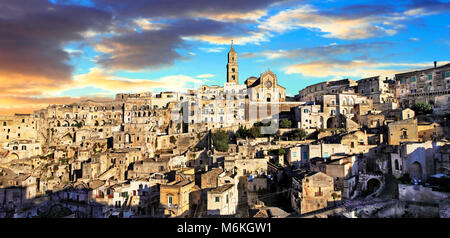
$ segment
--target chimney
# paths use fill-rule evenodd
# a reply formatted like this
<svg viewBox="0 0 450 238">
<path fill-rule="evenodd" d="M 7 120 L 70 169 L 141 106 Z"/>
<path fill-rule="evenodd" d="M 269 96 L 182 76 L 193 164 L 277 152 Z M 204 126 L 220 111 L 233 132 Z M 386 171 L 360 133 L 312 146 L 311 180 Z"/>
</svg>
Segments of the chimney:
<svg viewBox="0 0 450 238">
<path fill-rule="evenodd" d="M 434 68 L 438 67 L 437 66 L 437 61 L 434 61 Z"/>
</svg>

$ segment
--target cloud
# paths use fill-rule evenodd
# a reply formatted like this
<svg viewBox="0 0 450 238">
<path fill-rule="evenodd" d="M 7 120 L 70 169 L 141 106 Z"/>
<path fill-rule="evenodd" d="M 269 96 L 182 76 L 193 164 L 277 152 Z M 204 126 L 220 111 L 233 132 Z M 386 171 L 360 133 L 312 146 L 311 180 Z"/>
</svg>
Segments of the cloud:
<svg viewBox="0 0 450 238">
<path fill-rule="evenodd" d="M 43 86 L 38 84 L 39 89 L 34 93 L 30 91 L 15 95 L 5 95 L 0 98 L 0 115 L 19 113 L 31 113 L 35 110 L 41 109 L 46 107 L 50 104 L 67 104 L 87 99 L 100 100 L 109 100 L 114 93 L 127 92 L 140 92 L 151 91 L 159 89 L 182 92 L 192 88 L 196 88 L 203 84 L 206 79 L 215 76 L 211 74 L 205 74 L 194 77 L 183 75 L 171 75 L 155 79 L 133 79 L 114 75 L 114 72 L 108 72 L 99 68 L 91 68 L 88 73 L 74 76 L 74 80 L 62 87 L 51 87 L 46 93 L 42 93 Z M 103 93 L 96 93 L 88 97 L 79 97 L 57 96 L 59 94 L 64 94 L 67 90 L 82 89 L 92 87 L 101 90 Z"/>
<path fill-rule="evenodd" d="M 225 28 L 227 24 L 211 20 L 203 20 L 181 19 L 168 26 L 158 30 L 144 31 L 141 33 L 133 31 L 125 34 L 102 38 L 99 43 L 95 46 L 96 50 L 102 53 L 97 59 L 97 63 L 106 68 L 116 70 L 122 69 L 134 71 L 148 69 L 158 69 L 162 67 L 173 65 L 174 61 L 183 58 L 175 49 L 187 46 L 182 37 L 193 35 L 217 32 Z"/>
<path fill-rule="evenodd" d="M 193 41 L 201 41 L 216 45 L 229 45 L 232 39 L 234 44 L 239 45 L 254 44 L 258 45 L 262 42 L 267 42 L 272 35 L 271 33 L 265 32 L 250 31 L 245 35 L 239 35 L 241 36 L 233 35 L 223 35 L 207 34 L 197 35 L 193 36 L 183 37 L 184 40 Z"/>
<path fill-rule="evenodd" d="M 283 2 L 287 2 L 290 0 L 248 0 L 244 1 L 238 0 L 216 1 L 206 0 L 192 0 L 188 1 L 184 0 L 136 0 L 131 4 L 124 4 L 122 0 L 91 0 L 98 7 L 110 9 L 120 18 L 134 18 L 138 17 L 167 18 L 201 17 L 208 17 L 211 19 L 220 20 L 218 19 L 226 20 L 242 18 L 241 19 L 256 19 L 260 16 L 264 15 L 264 9 L 276 3 Z"/>
<path fill-rule="evenodd" d="M 418 41 L 421 39 L 417 38 L 413 37 L 414 38 L 409 38 L 410 41 Z"/>
<path fill-rule="evenodd" d="M 196 76 L 198 78 L 208 78 L 215 77 L 215 75 L 213 74 L 204 74 Z"/>
<path fill-rule="evenodd" d="M 402 22 L 415 18 L 436 14 L 450 9 L 449 4 L 430 1 L 428 3 L 407 5 L 407 10 L 401 12 L 393 11 L 394 6 L 378 5 L 354 5 L 331 10 L 320 10 L 310 5 L 303 5 L 297 8 L 289 9 L 281 11 L 262 22 L 259 26 L 260 29 L 266 30 L 272 32 L 283 33 L 300 28 L 304 28 L 322 33 L 321 37 L 330 38 L 334 38 L 347 40 L 364 39 L 378 37 L 395 35 L 400 29 L 405 27 Z"/>
<path fill-rule="evenodd" d="M 133 79 L 114 75 L 114 72 L 108 72 L 100 68 L 91 68 L 88 73 L 74 76 L 74 80 L 69 89 L 92 87 L 111 92 L 111 93 L 126 92 L 138 92 L 147 91 L 158 88 L 169 89 L 177 91 L 188 89 L 189 84 L 200 85 L 204 84 L 202 78 L 211 77 L 215 75 L 206 74 L 195 77 L 184 75 L 172 75 L 154 79 Z"/>
<path fill-rule="evenodd" d="M 242 53 L 240 57 L 244 58 L 263 57 L 268 59 L 291 58 L 295 58 L 304 60 L 321 59 L 335 58 L 339 56 L 351 54 L 355 57 L 355 55 L 367 57 L 375 50 L 379 53 L 379 51 L 393 44 L 389 42 L 369 42 L 367 43 L 362 43 L 340 44 L 342 45 L 333 44 L 322 46 L 313 47 L 287 50 L 267 50 L 260 52 L 246 53 Z"/>
<path fill-rule="evenodd" d="M 321 36 L 328 38 L 347 39 L 362 39 L 390 35 L 394 35 L 402 25 L 398 24 L 392 24 L 392 19 L 386 16 L 371 16 L 353 17 L 326 15 L 308 4 L 299 8 L 282 11 L 275 15 L 269 18 L 259 26 L 259 28 L 280 33 L 300 28 L 304 28 L 325 33 Z"/>
<path fill-rule="evenodd" d="M 378 75 L 383 76 L 392 76 L 397 73 L 405 72 L 413 70 L 431 67 L 431 64 L 428 62 L 408 63 L 386 62 L 360 61 L 353 60 L 347 61 L 313 61 L 305 63 L 301 63 L 288 66 L 284 68 L 285 74 L 301 74 L 305 76 L 321 78 L 330 77 L 338 78 L 340 79 L 349 77 L 352 78 L 361 78 L 374 76 Z"/>
<path fill-rule="evenodd" d="M 87 87 L 95 87 L 110 91 L 122 90 L 123 91 L 132 91 L 141 90 L 144 88 L 151 88 L 160 87 L 164 86 L 165 83 L 142 79 L 132 79 L 121 77 L 116 76 L 112 74 L 108 74 L 100 68 L 91 68 L 89 73 L 85 74 L 79 75 L 74 76 L 74 82 L 71 89 L 74 87 L 78 88 Z"/>
<path fill-rule="evenodd" d="M 200 13 L 195 14 L 194 17 L 201 17 L 219 21 L 232 22 L 243 22 L 241 23 L 250 22 L 256 22 L 263 17 L 267 15 L 267 11 L 263 10 L 254 10 L 256 11 L 246 12 L 228 12 L 216 14 L 208 12 Z"/>
<path fill-rule="evenodd" d="M 111 14 L 96 9 L 78 6 L 57 5 L 41 0 L 32 1 L 18 0 L 16 1 L 3 1 L 0 5 L 0 90 L 1 94 L 25 94 L 38 95 L 54 88 L 58 88 L 65 84 L 70 83 L 73 66 L 68 64 L 71 54 L 64 49 L 64 45 L 70 42 L 83 40 L 83 33 L 90 30 L 97 31 L 106 31 L 111 19 Z"/>
<path fill-rule="evenodd" d="M 206 48 L 200 47 L 202 48 L 198 48 L 201 50 L 209 53 L 218 53 L 223 51 L 226 49 L 223 47 L 218 47 Z"/>
<path fill-rule="evenodd" d="M 167 24 L 157 23 L 151 21 L 151 19 L 147 18 L 137 18 L 139 19 L 134 19 L 133 21 L 137 26 L 143 30 L 148 31 L 155 30 L 159 30 L 167 26 Z"/>
</svg>

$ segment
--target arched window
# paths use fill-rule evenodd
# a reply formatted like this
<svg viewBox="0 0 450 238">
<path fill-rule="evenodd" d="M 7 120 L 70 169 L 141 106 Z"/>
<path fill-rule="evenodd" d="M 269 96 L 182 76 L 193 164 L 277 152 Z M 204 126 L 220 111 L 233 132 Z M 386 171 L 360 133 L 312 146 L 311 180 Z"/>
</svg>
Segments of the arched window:
<svg viewBox="0 0 450 238">
<path fill-rule="evenodd" d="M 399 164 L 398 160 L 395 160 L 395 169 L 398 170 L 399 170 Z"/>
<path fill-rule="evenodd" d="M 342 100 L 342 105 L 346 105 L 347 103 L 346 99 L 344 97 Z"/>
<path fill-rule="evenodd" d="M 350 105 L 353 105 L 354 103 L 354 102 L 353 98 L 350 98 L 349 101 Z"/>
</svg>

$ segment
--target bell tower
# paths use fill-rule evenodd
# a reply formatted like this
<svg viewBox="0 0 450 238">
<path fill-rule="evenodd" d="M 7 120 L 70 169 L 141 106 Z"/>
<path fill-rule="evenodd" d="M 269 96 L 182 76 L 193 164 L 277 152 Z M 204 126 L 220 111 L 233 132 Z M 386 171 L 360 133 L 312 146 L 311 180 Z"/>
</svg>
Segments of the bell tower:
<svg viewBox="0 0 450 238">
<path fill-rule="evenodd" d="M 227 82 L 230 83 L 235 83 L 237 86 L 238 82 L 238 72 L 237 53 L 233 46 L 233 41 L 231 41 L 231 48 L 229 52 L 228 53 L 227 75 Z"/>
</svg>

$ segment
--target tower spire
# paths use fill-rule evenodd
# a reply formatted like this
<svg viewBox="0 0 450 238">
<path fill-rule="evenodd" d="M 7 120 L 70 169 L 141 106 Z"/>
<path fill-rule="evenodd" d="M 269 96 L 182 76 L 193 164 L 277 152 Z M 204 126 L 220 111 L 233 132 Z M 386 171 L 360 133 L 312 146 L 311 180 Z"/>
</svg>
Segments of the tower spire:
<svg viewBox="0 0 450 238">
<path fill-rule="evenodd" d="M 227 75 L 227 82 L 229 83 L 233 82 L 232 83 L 238 84 L 238 72 L 237 53 L 233 47 L 234 43 L 232 39 L 231 42 L 231 48 L 229 52 L 228 53 Z"/>
</svg>

